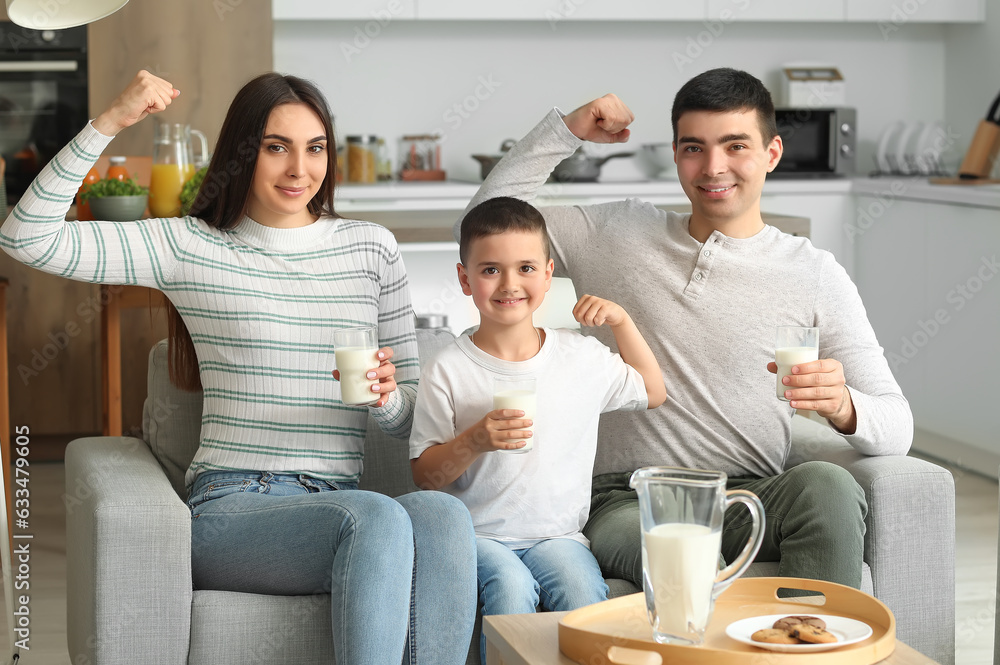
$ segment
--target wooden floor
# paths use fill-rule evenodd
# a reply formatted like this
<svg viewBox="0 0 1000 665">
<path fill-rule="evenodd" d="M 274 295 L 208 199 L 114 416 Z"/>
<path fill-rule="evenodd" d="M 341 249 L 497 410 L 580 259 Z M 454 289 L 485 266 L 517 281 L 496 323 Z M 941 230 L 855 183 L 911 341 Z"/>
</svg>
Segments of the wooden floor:
<svg viewBox="0 0 1000 665">
<path fill-rule="evenodd" d="M 992 665 L 997 562 L 998 486 L 996 481 L 952 468 L 956 480 L 957 544 L 956 578 L 957 594 L 956 665 Z M 30 651 L 22 650 L 19 665 L 71 665 L 66 649 L 65 558 L 66 546 L 64 509 L 61 498 L 64 492 L 64 468 L 61 462 L 35 463 L 30 467 L 31 511 L 30 531 L 35 536 L 31 542 L 30 579 Z M 7 650 L 6 626 L 0 615 L 0 663 L 9 663 L 11 652 Z"/>
</svg>

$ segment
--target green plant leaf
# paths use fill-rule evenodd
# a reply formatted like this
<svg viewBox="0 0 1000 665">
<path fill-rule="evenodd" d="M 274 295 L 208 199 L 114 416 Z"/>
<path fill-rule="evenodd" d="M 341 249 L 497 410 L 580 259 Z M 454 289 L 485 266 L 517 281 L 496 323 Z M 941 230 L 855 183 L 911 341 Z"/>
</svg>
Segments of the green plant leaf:
<svg viewBox="0 0 1000 665">
<path fill-rule="evenodd" d="M 106 178 L 85 187 L 80 194 L 83 201 L 88 201 L 93 198 L 100 198 L 114 196 L 132 196 L 148 194 L 148 188 L 140 186 L 134 178 L 123 181 L 116 179 L 108 179 Z"/>
</svg>

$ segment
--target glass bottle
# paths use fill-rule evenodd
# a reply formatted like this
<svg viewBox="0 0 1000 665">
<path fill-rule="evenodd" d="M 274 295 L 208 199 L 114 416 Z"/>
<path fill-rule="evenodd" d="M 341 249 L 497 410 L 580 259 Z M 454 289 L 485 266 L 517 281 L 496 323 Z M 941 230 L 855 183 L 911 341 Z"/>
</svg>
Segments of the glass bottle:
<svg viewBox="0 0 1000 665">
<path fill-rule="evenodd" d="M 93 221 L 94 218 L 91 212 L 89 202 L 82 201 L 81 194 L 87 190 L 91 184 L 98 182 L 101 178 L 95 165 L 88 172 L 83 181 L 76 195 L 77 219 L 81 221 Z"/>
<path fill-rule="evenodd" d="M 122 181 L 126 181 L 130 179 L 130 175 L 125 165 L 126 157 L 122 156 L 112 156 L 109 160 L 110 164 L 105 177 L 110 180 L 115 179 Z"/>
</svg>

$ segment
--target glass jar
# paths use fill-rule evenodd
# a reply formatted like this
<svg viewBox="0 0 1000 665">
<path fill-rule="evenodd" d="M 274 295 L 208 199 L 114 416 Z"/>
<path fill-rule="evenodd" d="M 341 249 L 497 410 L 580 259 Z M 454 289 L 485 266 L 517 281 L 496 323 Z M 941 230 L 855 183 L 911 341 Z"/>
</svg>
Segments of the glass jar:
<svg viewBox="0 0 1000 665">
<path fill-rule="evenodd" d="M 378 147 L 378 137 L 374 135 L 356 135 L 347 137 L 347 182 L 367 184 L 375 183 L 377 175 Z"/>
<path fill-rule="evenodd" d="M 122 156 L 113 156 L 109 158 L 110 165 L 106 174 L 106 179 L 116 179 L 122 181 L 130 180 L 130 176 L 126 166 L 126 157 Z"/>
<path fill-rule="evenodd" d="M 445 173 L 441 166 L 441 155 L 440 150 L 441 136 L 435 135 L 409 135 L 401 137 L 399 154 L 400 174 L 400 180 L 445 180 Z"/>
</svg>

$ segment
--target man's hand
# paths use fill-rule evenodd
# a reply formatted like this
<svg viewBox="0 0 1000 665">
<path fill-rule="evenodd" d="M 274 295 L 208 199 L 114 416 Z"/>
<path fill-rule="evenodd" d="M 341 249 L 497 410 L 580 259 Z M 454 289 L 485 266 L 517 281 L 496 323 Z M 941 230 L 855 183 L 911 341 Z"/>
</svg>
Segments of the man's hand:
<svg viewBox="0 0 1000 665">
<path fill-rule="evenodd" d="M 580 107 L 564 117 L 564 122 L 573 134 L 583 140 L 598 143 L 617 143 L 626 142 L 631 134 L 627 127 L 634 120 L 634 116 L 627 106 L 614 94 L 610 93 Z"/>
<path fill-rule="evenodd" d="M 783 382 L 786 387 L 785 395 L 793 408 L 814 411 L 831 422 L 837 430 L 844 434 L 852 434 L 856 431 L 857 419 L 850 392 L 847 388 L 842 364 L 838 361 L 827 358 L 792 366 L 792 375 L 784 377 Z M 772 361 L 767 367 L 771 373 L 777 373 L 777 365 Z"/>
</svg>

